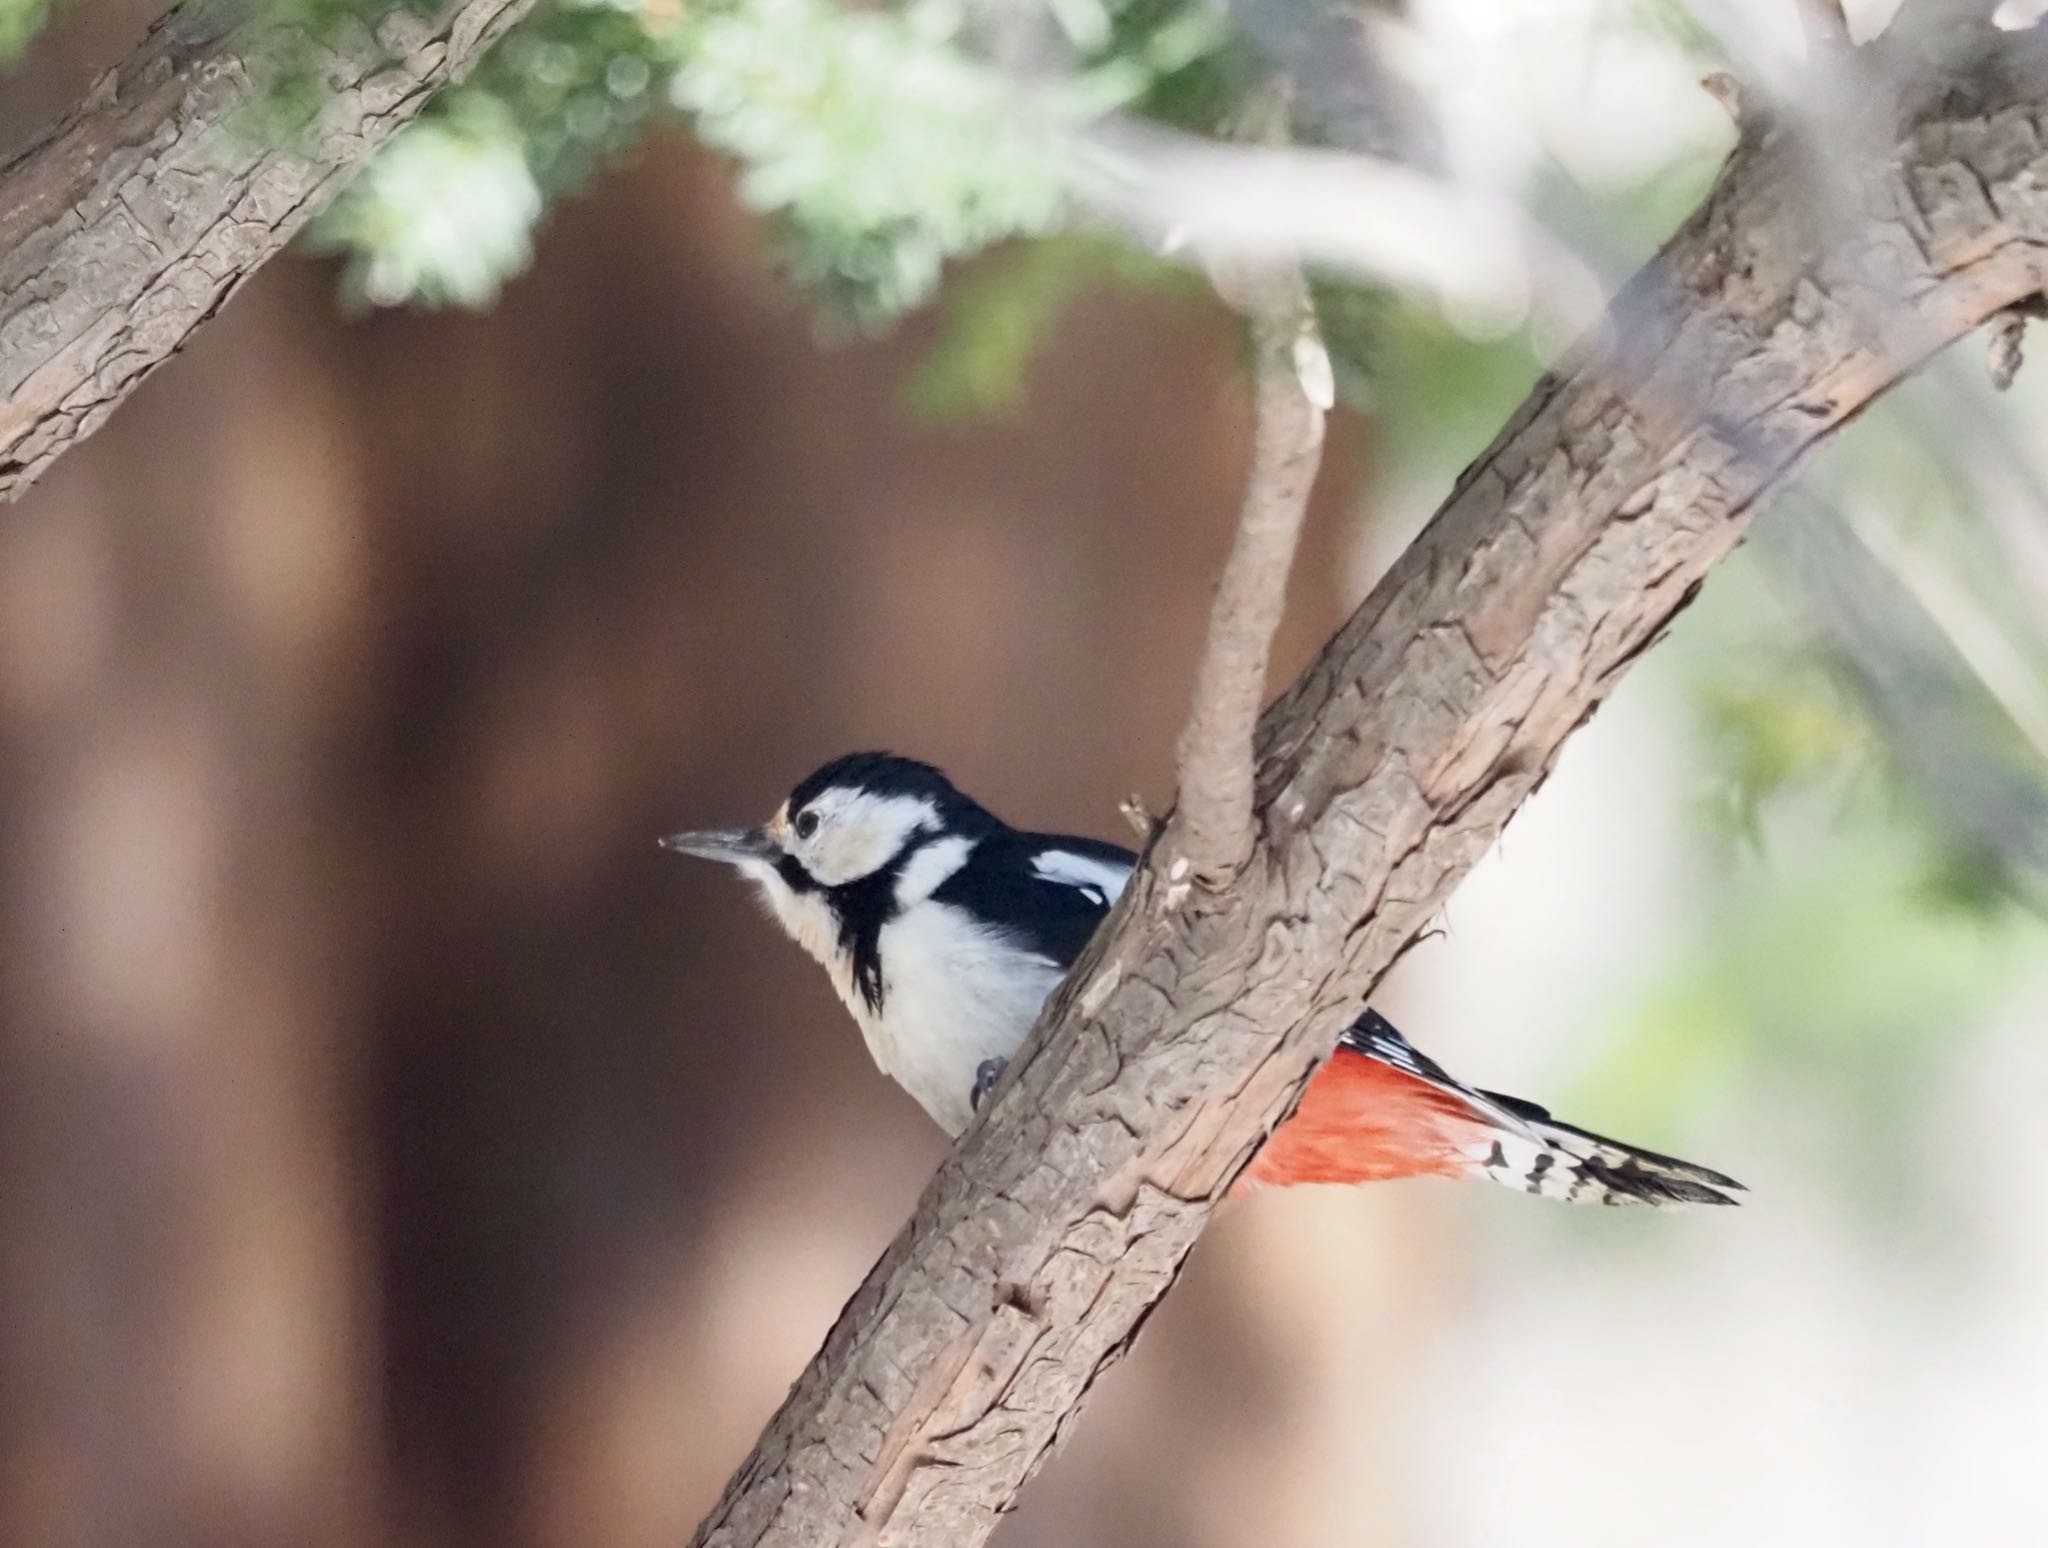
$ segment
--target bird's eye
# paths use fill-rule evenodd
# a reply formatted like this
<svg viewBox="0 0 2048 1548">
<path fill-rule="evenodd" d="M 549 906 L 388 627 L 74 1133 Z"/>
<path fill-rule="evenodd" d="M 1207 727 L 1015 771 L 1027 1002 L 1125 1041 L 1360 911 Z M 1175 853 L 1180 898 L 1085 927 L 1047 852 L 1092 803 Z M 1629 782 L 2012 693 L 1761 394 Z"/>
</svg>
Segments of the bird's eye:
<svg viewBox="0 0 2048 1548">
<path fill-rule="evenodd" d="M 820 818 L 816 811 L 806 810 L 797 817 L 794 824 L 795 832 L 799 838 L 807 840 L 814 836 L 819 826 Z"/>
</svg>

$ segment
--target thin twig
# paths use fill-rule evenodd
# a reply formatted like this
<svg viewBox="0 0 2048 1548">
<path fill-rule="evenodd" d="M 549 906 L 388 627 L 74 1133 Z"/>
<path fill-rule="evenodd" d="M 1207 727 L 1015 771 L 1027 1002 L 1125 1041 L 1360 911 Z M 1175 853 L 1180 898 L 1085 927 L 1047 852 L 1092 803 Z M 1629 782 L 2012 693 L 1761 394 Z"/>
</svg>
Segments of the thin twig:
<svg viewBox="0 0 2048 1548">
<path fill-rule="evenodd" d="M 1117 804 L 1119 813 L 1144 845 L 1149 845 L 1157 835 L 1160 825 L 1159 819 L 1152 814 L 1141 793 L 1132 792 Z"/>
<path fill-rule="evenodd" d="M 1253 732 L 1264 700 L 1271 642 L 1283 613 L 1292 561 L 1320 460 L 1326 414 L 1333 400 L 1332 371 L 1300 269 L 1289 266 L 1259 270 L 1216 268 L 1217 290 L 1247 315 L 1251 340 L 1255 393 L 1253 455 L 1233 544 L 1217 586 L 1189 713 L 1178 744 L 1179 791 L 1173 825 L 1173 880 L 1229 874 L 1250 857 L 1253 841 Z"/>
<path fill-rule="evenodd" d="M 2000 391 L 2009 390 L 2023 365 L 2024 332 L 2028 321 L 2048 316 L 2048 306 L 2044 306 L 2044 298 L 2038 296 L 2008 308 L 1996 315 L 1988 324 L 1987 372 L 1994 388 Z"/>
<path fill-rule="evenodd" d="M 1745 120 L 1750 108 L 1750 104 L 1738 78 L 1728 71 L 1714 71 L 1703 77 L 1700 83 L 1702 88 L 1726 113 L 1739 132 L 1745 127 Z"/>
</svg>

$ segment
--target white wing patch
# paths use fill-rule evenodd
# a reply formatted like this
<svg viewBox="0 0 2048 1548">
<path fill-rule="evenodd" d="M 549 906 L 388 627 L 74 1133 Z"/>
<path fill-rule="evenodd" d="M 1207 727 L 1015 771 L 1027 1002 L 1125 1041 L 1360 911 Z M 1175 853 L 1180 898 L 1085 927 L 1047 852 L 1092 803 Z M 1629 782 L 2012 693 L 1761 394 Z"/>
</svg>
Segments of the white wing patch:
<svg viewBox="0 0 2048 1548">
<path fill-rule="evenodd" d="M 1034 855 L 1032 865 L 1034 873 L 1042 879 L 1077 888 L 1106 908 L 1119 897 L 1131 874 L 1131 866 L 1055 848 L 1046 848 Z"/>
</svg>

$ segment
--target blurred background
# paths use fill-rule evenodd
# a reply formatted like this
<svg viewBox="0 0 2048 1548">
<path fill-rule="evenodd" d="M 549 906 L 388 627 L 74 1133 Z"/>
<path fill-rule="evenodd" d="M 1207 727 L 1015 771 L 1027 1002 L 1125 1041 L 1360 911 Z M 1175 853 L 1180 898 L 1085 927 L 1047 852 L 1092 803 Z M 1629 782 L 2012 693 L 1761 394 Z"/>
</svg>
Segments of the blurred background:
<svg viewBox="0 0 2048 1548">
<path fill-rule="evenodd" d="M 1248 407 L 1238 324 L 1195 277 L 1099 224 L 1064 219 L 1027 142 L 991 147 L 962 14 L 762 0 L 700 11 L 646 5 L 549 9 L 377 161 L 299 253 L 273 263 L 100 433 L 0 518 L 0 1541 L 15 1546 L 649 1548 L 683 1542 L 916 1196 L 943 1141 L 867 1057 L 827 984 L 719 873 L 656 852 L 659 832 L 762 817 L 813 764 L 864 745 L 928 757 L 1016 823 L 1120 838 L 1125 791 L 1162 805 L 1203 614 L 1244 476 Z M 1475 1186 L 1308 1189 L 1238 1201 L 997 1540 L 1008 1548 L 2040 1543 L 2037 1462 L 2048 1439 L 2048 958 L 2041 880 L 2048 857 L 2048 377 L 1993 394 L 1970 342 L 1831 446 L 1589 728 L 1377 1002 L 1421 1045 L 1471 1079 L 1740 1176 L 1754 1191 L 1740 1212 L 1574 1211 Z M 1432 168 L 1446 189 L 1508 203 L 1602 286 L 1643 260 L 1706 188 L 1733 131 L 1697 80 L 1718 67 L 1767 81 L 1804 47 L 1790 6 L 1439 0 L 1355 12 L 1062 2 L 1053 18 L 1080 70 L 1005 69 L 1175 133 L 1214 116 L 1246 54 L 1331 63 L 1330 138 Z M 1455 295 L 1437 278 L 1336 275 L 1319 293 L 1344 392 L 1275 670 L 1290 676 L 1336 626 L 1517 402 L 1579 302 L 1539 264 L 1488 268 Z M 152 19 L 150 3 L 15 4 L 1 11 L 0 143 L 65 110 Z"/>
</svg>

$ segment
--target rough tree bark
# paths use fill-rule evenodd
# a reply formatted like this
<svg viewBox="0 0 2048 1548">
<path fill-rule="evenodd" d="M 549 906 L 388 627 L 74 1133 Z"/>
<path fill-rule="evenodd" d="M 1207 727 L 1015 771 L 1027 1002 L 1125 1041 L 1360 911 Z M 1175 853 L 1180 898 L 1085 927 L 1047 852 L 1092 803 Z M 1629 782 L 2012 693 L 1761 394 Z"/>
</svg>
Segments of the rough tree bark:
<svg viewBox="0 0 2048 1548">
<path fill-rule="evenodd" d="M 1788 130 L 1748 137 L 1705 206 L 1616 302 L 1609 332 L 1545 379 L 1358 613 L 1259 724 L 1255 846 L 1221 879 L 1184 871 L 1173 823 L 1021 1056 L 998 1098 L 942 1169 L 698 1534 L 703 1544 L 978 1544 L 1172 1281 L 1202 1224 L 1370 988 L 1551 765 L 1562 743 L 1737 540 L 1758 501 L 1797 459 L 1938 346 L 2040 293 L 2048 276 L 2048 47 L 1969 27 L 1939 80 L 1896 80 L 1876 119 L 1829 138 L 1826 199 L 1815 196 L 1812 147 Z M 76 113 L 0 168 L 0 494 L 14 495 L 94 426 L 280 245 L 348 169 L 526 8 L 530 0 L 450 0 L 425 22 L 393 17 L 380 40 L 333 56 L 335 96 L 301 154 L 265 150 L 234 135 L 228 119 L 257 90 L 254 39 L 189 4 L 172 13 Z M 1917 0 L 1928 11 L 1981 12 L 1973 0 Z"/>
<path fill-rule="evenodd" d="M 1708 201 L 1616 301 L 1606 333 L 1546 377 L 1355 616 L 1259 725 L 1256 847 L 1222 886 L 1174 873 L 1172 820 L 1103 932 L 1054 1000 L 998 1096 L 939 1172 L 699 1531 L 699 1545 L 914 1544 L 963 1548 L 981 1542 L 1175 1277 L 1202 1224 L 1373 986 L 1551 766 L 1562 744 L 1740 537 L 1759 500 L 1789 467 L 1933 350 L 2044 288 L 2048 255 L 2048 48 L 1969 27 L 1941 76 L 1863 94 L 1873 116 L 1829 135 L 1829 198 L 1814 196 L 1811 146 L 1789 129 L 1746 135 Z"/>
<path fill-rule="evenodd" d="M 270 39 L 259 22 L 236 22 L 224 7 L 188 0 L 161 19 L 122 65 L 101 79 L 78 108 L 0 166 L 0 501 L 20 494 L 64 451 L 85 437 L 290 237 L 386 136 L 416 115 L 437 86 L 462 74 L 485 47 L 530 8 L 534 0 L 452 0 L 421 10 L 394 9 L 370 35 L 332 41 L 319 54 L 331 94 L 294 148 L 275 149 L 235 120 L 263 91 Z"/>
</svg>

